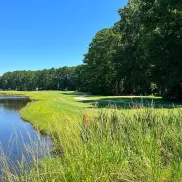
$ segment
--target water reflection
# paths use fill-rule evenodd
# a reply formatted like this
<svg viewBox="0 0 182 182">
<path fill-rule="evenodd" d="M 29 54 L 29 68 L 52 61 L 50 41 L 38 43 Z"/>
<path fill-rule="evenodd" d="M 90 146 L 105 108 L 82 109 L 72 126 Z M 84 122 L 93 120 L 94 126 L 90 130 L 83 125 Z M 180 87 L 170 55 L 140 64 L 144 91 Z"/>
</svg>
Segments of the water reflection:
<svg viewBox="0 0 182 182">
<path fill-rule="evenodd" d="M 17 96 L 0 96 L 0 106 L 2 106 L 7 109 L 10 110 L 14 110 L 18 111 L 20 110 L 27 105 L 30 101 L 31 100 L 27 97 Z"/>
</svg>

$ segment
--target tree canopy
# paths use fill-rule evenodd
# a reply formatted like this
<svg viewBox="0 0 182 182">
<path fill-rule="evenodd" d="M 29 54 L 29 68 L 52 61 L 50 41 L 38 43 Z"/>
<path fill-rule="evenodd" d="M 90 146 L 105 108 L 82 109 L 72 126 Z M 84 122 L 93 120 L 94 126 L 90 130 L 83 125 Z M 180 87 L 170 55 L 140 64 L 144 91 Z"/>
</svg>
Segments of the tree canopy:
<svg viewBox="0 0 182 182">
<path fill-rule="evenodd" d="M 103 29 L 96 34 L 89 45 L 88 52 L 84 55 L 83 64 L 75 67 L 64 67 L 57 69 L 53 68 L 48 70 L 34 71 L 22 71 L 8 72 L 3 75 L 0 80 L 0 87 L 3 89 L 28 90 L 34 90 L 36 89 L 47 90 L 51 89 L 88 91 L 94 94 L 115 95 L 123 95 L 134 94 L 138 95 L 155 94 L 162 95 L 169 99 L 178 101 L 182 101 L 182 14 L 182 2 L 178 0 L 129 0 L 126 6 L 118 11 L 120 17 L 120 21 L 113 23 L 113 27 Z"/>
</svg>

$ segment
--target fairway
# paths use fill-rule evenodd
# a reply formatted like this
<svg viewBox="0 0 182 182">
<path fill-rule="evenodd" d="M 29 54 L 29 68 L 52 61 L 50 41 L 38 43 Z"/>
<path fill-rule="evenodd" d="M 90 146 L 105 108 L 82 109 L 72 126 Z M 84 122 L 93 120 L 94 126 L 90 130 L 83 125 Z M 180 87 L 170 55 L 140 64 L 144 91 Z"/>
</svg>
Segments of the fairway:
<svg viewBox="0 0 182 182">
<path fill-rule="evenodd" d="M 94 96 L 79 92 L 71 91 L 35 91 L 31 92 L 9 91 L 4 92 L 0 92 L 1 95 L 5 94 L 6 95 L 24 95 L 30 97 L 32 101 L 31 103 L 21 110 L 21 115 L 23 119 L 32 123 L 34 127 L 39 129 L 40 131 L 49 135 L 55 127 L 60 125 L 68 121 L 71 122 L 82 122 L 85 112 L 91 116 L 96 114 L 100 109 L 107 109 L 115 107 L 119 110 L 123 109 L 127 111 L 131 109 L 130 113 L 133 113 L 135 109 L 146 107 L 150 107 L 162 110 L 167 108 L 171 109 L 180 108 L 182 103 L 175 103 L 163 100 L 161 97 L 145 96 L 144 97 L 140 96 L 108 96 Z"/>
<path fill-rule="evenodd" d="M 43 160 L 39 160 L 32 150 L 32 155 L 34 159 L 31 169 L 22 170 L 21 177 L 23 180 L 28 179 L 35 181 L 50 181 L 53 179 L 56 181 L 115 181 L 122 179 L 129 179 L 143 181 L 167 181 L 171 179 L 177 180 L 181 178 L 182 166 L 181 168 L 179 158 L 181 154 L 182 113 L 180 103 L 174 103 L 165 101 L 160 97 L 155 97 L 151 96 L 145 97 L 127 96 L 93 96 L 86 93 L 67 91 L 37 91 L 29 92 L 8 91 L 4 92 L 0 92 L 0 95 L 22 95 L 30 97 L 32 101 L 25 107 L 20 112 L 23 119 L 32 123 L 35 129 L 51 137 L 53 141 L 53 151 L 54 155 L 48 155 Z M 6 175 L 12 181 L 14 180 L 9 171 Z M 19 165 L 22 168 L 23 163 Z M 175 169 L 178 165 L 178 170 Z"/>
<path fill-rule="evenodd" d="M 1 1 L 0 8 L 1 25 L 0 30 L 0 149 L 0 182 L 182 182 L 182 20 L 182 0 L 115 0 L 69 1 L 17 0 Z"/>
</svg>

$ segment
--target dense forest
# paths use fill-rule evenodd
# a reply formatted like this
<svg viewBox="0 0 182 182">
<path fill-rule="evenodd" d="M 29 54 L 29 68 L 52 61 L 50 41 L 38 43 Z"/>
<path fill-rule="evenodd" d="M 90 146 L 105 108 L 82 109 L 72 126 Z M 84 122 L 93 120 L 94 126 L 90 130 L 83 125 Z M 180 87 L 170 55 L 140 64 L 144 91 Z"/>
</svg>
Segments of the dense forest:
<svg viewBox="0 0 182 182">
<path fill-rule="evenodd" d="M 61 67 L 63 68 L 37 71 L 24 71 L 6 72 L 0 79 L 0 89 L 27 90 L 74 90 L 90 92 L 94 94 L 111 95 L 142 95 L 153 94 L 162 95 L 171 100 L 182 101 L 182 1 L 178 0 L 129 0 L 127 4 L 124 8 L 119 10 L 120 20 L 115 23 L 113 27 L 103 29 L 96 34 L 89 46 L 88 53 L 84 54 L 83 64 L 75 67 Z"/>
</svg>

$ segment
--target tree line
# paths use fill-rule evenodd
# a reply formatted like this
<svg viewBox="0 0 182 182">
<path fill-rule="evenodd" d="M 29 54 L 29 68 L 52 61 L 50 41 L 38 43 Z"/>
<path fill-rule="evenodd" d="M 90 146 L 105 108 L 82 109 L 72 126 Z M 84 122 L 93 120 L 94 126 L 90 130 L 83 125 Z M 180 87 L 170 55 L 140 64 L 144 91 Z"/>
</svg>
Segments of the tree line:
<svg viewBox="0 0 182 182">
<path fill-rule="evenodd" d="M 131 94 L 140 95 L 155 94 L 162 95 L 169 99 L 176 100 L 182 100 L 182 14 L 182 2 L 178 0 L 129 0 L 126 6 L 118 11 L 121 19 L 110 28 L 105 28 L 97 33 L 89 45 L 88 52 L 84 55 L 83 64 L 75 67 L 65 67 L 57 69 L 53 69 L 38 71 L 18 71 L 5 73 L 1 78 L 0 84 L 3 89 L 31 90 L 38 89 L 48 90 L 49 89 L 89 91 L 94 94 L 111 95 L 126 95 Z"/>
<path fill-rule="evenodd" d="M 7 90 L 18 90 L 22 91 L 26 90 L 30 91 L 31 90 L 75 90 L 76 86 L 75 67 L 61 67 L 63 68 L 55 69 L 56 68 L 47 69 L 36 71 L 20 71 L 8 72 L 4 74 L 3 75 L 0 79 L 0 88 Z"/>
<path fill-rule="evenodd" d="M 169 99 L 176 100 L 182 100 L 182 1 L 176 0 L 129 0 L 127 5 L 122 9 L 119 10 L 120 20 L 115 23 L 113 27 L 99 31 L 90 43 L 88 53 L 84 56 L 85 74 L 89 90 L 93 93 L 98 94 L 103 93 L 109 95 L 116 95 L 141 94 L 143 95 L 155 93 L 159 95 L 163 95 Z"/>
</svg>

